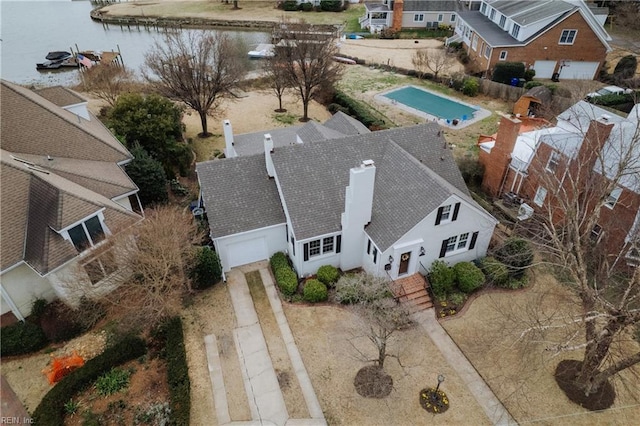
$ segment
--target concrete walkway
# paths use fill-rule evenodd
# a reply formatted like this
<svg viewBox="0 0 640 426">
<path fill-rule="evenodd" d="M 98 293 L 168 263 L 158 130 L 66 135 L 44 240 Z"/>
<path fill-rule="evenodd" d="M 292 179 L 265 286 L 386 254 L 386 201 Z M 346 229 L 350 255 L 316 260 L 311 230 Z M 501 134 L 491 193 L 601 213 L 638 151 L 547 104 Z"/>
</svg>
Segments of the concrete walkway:
<svg viewBox="0 0 640 426">
<path fill-rule="evenodd" d="M 252 418 L 250 422 L 233 422 L 229 414 L 222 370 L 215 335 L 205 336 L 205 345 L 215 404 L 218 424 L 226 425 L 326 426 L 326 422 L 320 405 L 284 314 L 277 290 L 270 275 L 267 262 L 260 262 L 235 269 L 227 274 L 227 283 L 238 326 L 233 332 Z M 259 270 L 262 281 L 297 378 L 310 415 L 309 419 L 290 419 L 265 340 L 244 273 Z"/>
<path fill-rule="evenodd" d="M 415 313 L 413 315 L 414 320 L 421 325 L 452 368 L 454 368 L 459 376 L 466 385 L 491 422 L 495 425 L 517 425 L 517 423 L 498 399 L 466 357 L 436 319 L 435 313 L 433 308 Z"/>
</svg>

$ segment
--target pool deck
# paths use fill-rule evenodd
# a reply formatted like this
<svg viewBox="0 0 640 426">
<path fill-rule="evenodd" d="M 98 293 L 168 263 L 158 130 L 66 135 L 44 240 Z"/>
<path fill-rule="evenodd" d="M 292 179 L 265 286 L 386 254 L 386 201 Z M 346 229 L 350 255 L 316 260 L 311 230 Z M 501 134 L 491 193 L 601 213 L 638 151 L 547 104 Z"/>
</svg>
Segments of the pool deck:
<svg viewBox="0 0 640 426">
<path fill-rule="evenodd" d="M 406 85 L 394 88 L 380 93 L 373 97 L 378 102 L 398 108 L 411 114 L 422 118 L 427 121 L 436 122 L 444 127 L 455 130 L 464 128 L 488 117 L 493 113 L 476 105 L 473 105 L 453 97 L 449 96 L 414 85 Z M 459 121 L 457 125 L 449 124 L 446 119 L 440 118 L 397 101 L 386 97 L 385 95 L 407 87 L 410 87 L 427 92 L 431 94 L 466 106 L 475 110 L 473 117 L 466 120 Z"/>
</svg>

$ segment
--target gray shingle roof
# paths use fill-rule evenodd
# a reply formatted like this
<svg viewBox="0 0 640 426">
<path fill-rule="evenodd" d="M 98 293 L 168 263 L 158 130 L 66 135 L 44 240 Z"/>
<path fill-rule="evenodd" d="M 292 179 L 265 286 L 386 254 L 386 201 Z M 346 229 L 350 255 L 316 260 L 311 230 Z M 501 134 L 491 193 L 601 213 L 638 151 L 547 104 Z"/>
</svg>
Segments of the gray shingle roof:
<svg viewBox="0 0 640 426">
<path fill-rule="evenodd" d="M 274 143 L 274 147 L 281 147 L 291 145 L 296 143 L 296 137 L 297 133 L 303 126 L 293 126 L 291 127 L 281 128 L 264 131 L 235 135 L 234 136 L 234 147 L 238 156 L 243 156 L 260 154 L 264 152 L 264 134 L 268 132 L 271 136 Z"/>
<path fill-rule="evenodd" d="M 525 45 L 525 42 L 521 42 L 512 37 L 511 35 L 503 30 L 497 25 L 490 20 L 479 11 L 465 11 L 459 13 L 460 18 L 466 22 L 471 27 L 489 44 L 494 47 L 499 46 L 520 46 Z"/>
<path fill-rule="evenodd" d="M 337 131 L 344 135 L 353 135 L 370 133 L 370 130 L 360 122 L 354 118 L 340 111 L 338 111 L 330 118 L 324 123 L 324 126 Z"/>
<path fill-rule="evenodd" d="M 409 0 L 404 2 L 404 12 L 419 11 L 438 11 L 447 12 L 449 11 L 454 12 L 462 9 L 460 5 L 459 1 L 447 0 Z"/>
<path fill-rule="evenodd" d="M 215 160 L 196 164 L 196 168 L 212 236 L 216 238 L 279 224 L 286 222 L 275 181 L 267 176 L 264 155 L 253 155 L 219 160 Z"/>
<path fill-rule="evenodd" d="M 344 207 L 344 193 L 349 181 L 349 170 L 361 164 L 363 160 L 373 159 L 377 167 L 372 221 L 368 230 L 382 251 L 396 241 L 452 193 L 458 193 L 461 197 L 470 199 L 462 178 L 442 135 L 438 135 L 440 129 L 434 122 L 418 126 L 392 129 L 315 144 L 307 144 L 276 149 L 273 154 L 273 161 L 295 235 L 300 240 L 340 230 L 340 217 Z M 438 178 L 428 168 L 436 169 L 445 176 Z"/>
</svg>

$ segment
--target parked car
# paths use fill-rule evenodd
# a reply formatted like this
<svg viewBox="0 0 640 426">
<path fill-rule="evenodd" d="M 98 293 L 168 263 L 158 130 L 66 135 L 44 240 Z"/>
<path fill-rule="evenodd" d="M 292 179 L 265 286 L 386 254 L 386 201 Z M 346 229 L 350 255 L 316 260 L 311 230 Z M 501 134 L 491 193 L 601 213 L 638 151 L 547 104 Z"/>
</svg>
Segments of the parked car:
<svg viewBox="0 0 640 426">
<path fill-rule="evenodd" d="M 586 96 L 587 99 L 602 96 L 614 94 L 629 94 L 634 91 L 631 89 L 626 89 L 616 86 L 607 86 L 602 88 L 595 92 L 588 93 Z"/>
</svg>

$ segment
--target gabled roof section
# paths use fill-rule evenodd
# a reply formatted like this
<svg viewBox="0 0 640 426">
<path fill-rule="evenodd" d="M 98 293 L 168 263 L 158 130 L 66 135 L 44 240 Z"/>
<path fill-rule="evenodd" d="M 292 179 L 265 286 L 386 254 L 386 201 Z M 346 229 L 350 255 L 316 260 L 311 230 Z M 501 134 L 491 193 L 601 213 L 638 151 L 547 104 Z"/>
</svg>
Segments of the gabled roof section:
<svg viewBox="0 0 640 426">
<path fill-rule="evenodd" d="M 267 175 L 264 155 L 254 155 L 197 163 L 196 170 L 206 210 L 212 237 L 217 238 L 284 223 L 286 222 L 275 181 Z"/>
<path fill-rule="evenodd" d="M 47 100 L 60 107 L 64 107 L 81 103 L 85 103 L 88 101 L 78 94 L 72 91 L 61 86 L 55 86 L 36 90 L 34 92 Z"/>
<path fill-rule="evenodd" d="M 86 120 L 61 108 L 35 93 L 20 86 L 2 80 L 0 96 L 2 113 L 0 127 L 3 149 L 13 152 L 38 155 L 46 155 L 84 160 L 98 160 L 118 163 L 128 161 L 132 158 L 127 150 L 96 117 L 91 116 L 91 120 Z"/>
<path fill-rule="evenodd" d="M 434 12 L 455 12 L 461 9 L 460 2 L 451 0 L 408 0 L 404 2 L 404 12 L 422 11 L 427 12 L 433 11 Z"/>
<path fill-rule="evenodd" d="M 366 10 L 374 12 L 387 12 L 391 11 L 391 10 L 388 5 L 383 4 L 380 2 L 364 2 Z"/>
<path fill-rule="evenodd" d="M 5 162 L 5 151 L 0 151 L 1 156 L 0 171 L 0 196 L 2 201 L 0 205 L 1 230 L 0 259 L 0 270 L 4 270 L 13 265 L 23 260 L 25 237 L 27 226 L 27 216 L 29 200 L 30 176 L 19 168 L 9 162 Z"/>
<path fill-rule="evenodd" d="M 370 133 L 370 130 L 359 121 L 341 111 L 338 111 L 327 120 L 324 124 L 325 127 L 335 130 L 344 135 L 354 135 Z"/>
<path fill-rule="evenodd" d="M 297 132 L 297 136 L 301 139 L 303 143 L 307 143 L 321 141 L 329 139 L 334 139 L 344 137 L 345 135 L 337 131 L 330 128 L 324 126 L 314 121 L 309 121 Z"/>
</svg>

